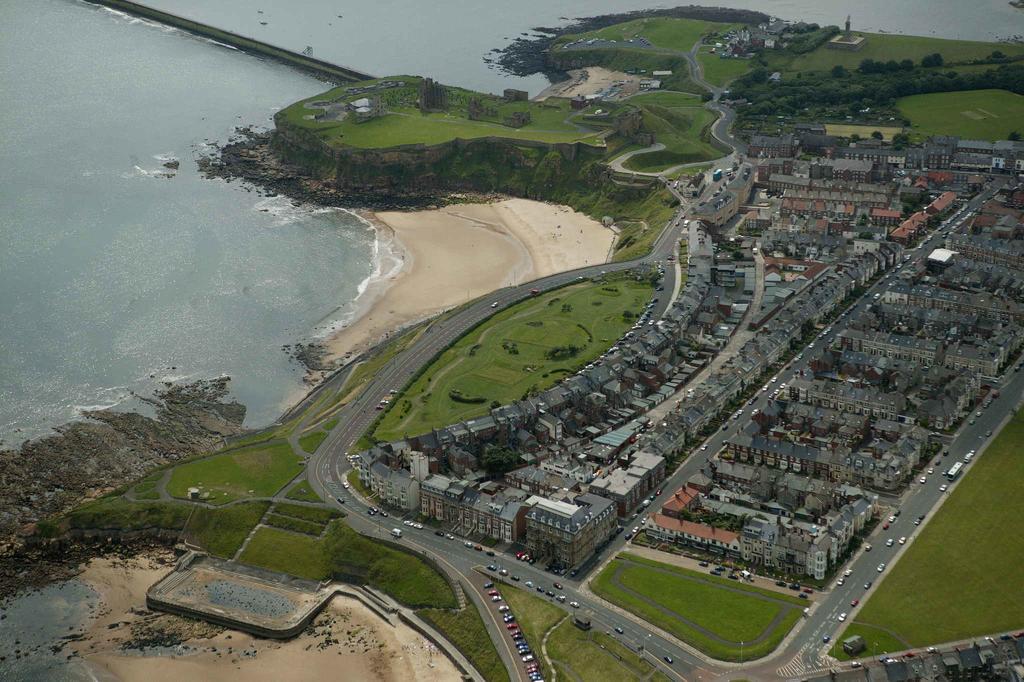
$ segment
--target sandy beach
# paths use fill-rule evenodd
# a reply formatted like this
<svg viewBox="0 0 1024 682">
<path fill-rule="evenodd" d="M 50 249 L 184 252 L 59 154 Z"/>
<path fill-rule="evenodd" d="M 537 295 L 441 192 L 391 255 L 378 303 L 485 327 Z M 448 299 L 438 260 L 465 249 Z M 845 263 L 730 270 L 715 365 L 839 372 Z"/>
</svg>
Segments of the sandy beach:
<svg viewBox="0 0 1024 682">
<path fill-rule="evenodd" d="M 587 216 L 563 206 L 521 199 L 509 199 L 493 203 L 451 205 L 437 210 L 364 214 L 381 232 L 383 239 L 392 241 L 401 265 L 391 276 L 368 288 L 358 303 L 362 313 L 352 324 L 334 333 L 325 343 L 330 358 L 344 358 L 347 354 L 356 355 L 395 330 L 505 286 L 512 285 L 565 270 L 606 261 L 615 237 L 613 232 Z"/>
<path fill-rule="evenodd" d="M 390 682 L 418 679 L 456 682 L 461 677 L 453 664 L 430 643 L 407 626 L 391 627 L 356 600 L 337 599 L 314 621 L 314 626 L 292 641 L 280 642 L 257 639 L 245 634 L 166 614 L 145 611 L 145 590 L 168 570 L 169 554 L 129 561 L 102 559 L 92 561 L 80 577 L 100 594 L 102 605 L 83 639 L 74 643 L 75 648 L 98 680 L 177 682 L 182 679 L 239 681 L 316 680 L 337 679 Z M 155 634 L 183 639 L 180 654 L 148 655 L 121 648 L 126 641 L 144 642 Z"/>
</svg>

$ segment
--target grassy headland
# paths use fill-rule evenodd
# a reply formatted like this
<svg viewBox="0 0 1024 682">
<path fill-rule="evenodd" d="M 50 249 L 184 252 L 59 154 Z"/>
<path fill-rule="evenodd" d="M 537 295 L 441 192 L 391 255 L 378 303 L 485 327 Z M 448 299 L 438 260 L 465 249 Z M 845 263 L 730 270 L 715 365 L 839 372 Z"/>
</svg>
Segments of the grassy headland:
<svg viewBox="0 0 1024 682">
<path fill-rule="evenodd" d="M 998 140 L 1007 139 L 1011 132 L 1024 133 L 1024 95 L 1001 90 L 986 90 L 925 94 L 902 98 L 896 103 L 900 111 L 910 121 L 912 130 L 923 137 L 934 135 L 954 135 L 970 139 Z"/>
</svg>

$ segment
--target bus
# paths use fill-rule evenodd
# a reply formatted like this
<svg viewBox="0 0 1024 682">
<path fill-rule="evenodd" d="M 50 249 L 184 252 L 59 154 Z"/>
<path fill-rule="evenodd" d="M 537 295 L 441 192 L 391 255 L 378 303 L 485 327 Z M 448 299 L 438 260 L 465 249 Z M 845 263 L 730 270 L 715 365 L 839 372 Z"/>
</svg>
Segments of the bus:
<svg viewBox="0 0 1024 682">
<path fill-rule="evenodd" d="M 955 481 L 960 474 L 963 468 L 964 464 L 961 462 L 955 462 L 951 467 L 946 473 L 945 476 L 951 481 Z"/>
</svg>

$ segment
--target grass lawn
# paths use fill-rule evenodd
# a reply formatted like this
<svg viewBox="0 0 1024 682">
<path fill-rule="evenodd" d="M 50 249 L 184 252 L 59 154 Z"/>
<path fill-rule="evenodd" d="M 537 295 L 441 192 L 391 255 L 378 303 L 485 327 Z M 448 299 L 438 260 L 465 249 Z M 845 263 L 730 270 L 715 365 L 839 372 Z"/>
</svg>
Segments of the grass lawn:
<svg viewBox="0 0 1024 682">
<path fill-rule="evenodd" d="M 507 682 L 509 677 L 502 661 L 485 627 L 481 616 L 474 604 L 470 603 L 466 608 L 460 611 L 445 609 L 423 609 L 416 612 L 437 629 L 465 655 L 484 678 L 490 682 Z"/>
<path fill-rule="evenodd" d="M 213 555 L 224 558 L 232 558 L 252 530 L 264 515 L 271 503 L 263 501 L 255 501 L 218 509 L 196 506 L 184 531 L 191 541 L 201 546 Z"/>
<path fill-rule="evenodd" d="M 703 35 L 727 31 L 733 25 L 729 24 L 689 19 L 662 17 L 651 17 L 631 20 L 586 33 L 568 36 L 558 41 L 560 43 L 578 39 L 597 38 L 606 40 L 625 41 L 641 35 L 656 47 L 687 52 Z"/>
<path fill-rule="evenodd" d="M 883 134 L 883 140 L 890 141 L 894 135 L 903 131 L 902 126 L 881 126 L 826 123 L 825 125 L 827 134 L 842 137 L 849 137 L 856 134 L 865 139 L 869 138 L 873 132 L 877 131 Z"/>
<path fill-rule="evenodd" d="M 546 672 L 548 667 L 547 662 L 540 657 L 541 645 L 545 634 L 567 616 L 566 612 L 553 604 L 533 595 L 524 589 L 502 585 L 501 592 L 503 597 L 515 616 L 520 627 L 532 649 L 536 652 L 542 668 L 542 674 Z"/>
<path fill-rule="evenodd" d="M 387 593 L 401 603 L 416 608 L 455 608 L 455 597 L 447 582 L 433 569 L 416 556 L 399 551 L 360 535 L 342 522 L 335 520 L 330 523 L 324 537 L 320 538 L 276 528 L 260 527 L 240 557 L 241 562 L 304 578 L 318 580 L 331 577 L 348 582 L 370 585 Z"/>
<path fill-rule="evenodd" d="M 347 473 L 346 477 L 351 486 L 364 497 L 368 499 L 372 498 L 374 494 L 371 490 L 364 485 L 359 475 L 358 470 L 353 469 Z"/>
<path fill-rule="evenodd" d="M 309 535 L 300 534 L 276 528 L 261 527 L 256 532 L 239 558 L 240 562 L 310 580 L 320 580 L 330 577 L 330 565 L 327 557 L 322 550 L 322 541 Z"/>
<path fill-rule="evenodd" d="M 285 515 L 324 525 L 331 521 L 344 515 L 337 510 L 324 507 L 315 507 L 279 502 L 275 504 L 273 511 L 276 513 Z"/>
<path fill-rule="evenodd" d="M 221 504 L 237 499 L 252 496 L 264 497 L 273 495 L 302 470 L 301 459 L 294 454 L 289 443 L 281 441 L 263 444 L 232 450 L 186 463 L 174 468 L 167 486 L 168 493 L 174 497 L 187 498 L 188 487 L 198 487 L 201 492 L 210 492 L 209 503 Z"/>
<path fill-rule="evenodd" d="M 318 121 L 313 117 L 324 109 L 309 105 L 317 102 L 346 103 L 367 95 L 346 93 L 345 88 L 337 88 L 296 103 L 281 111 L 276 118 L 279 123 L 307 129 L 330 145 L 364 148 L 384 148 L 409 144 L 439 145 L 457 138 L 466 139 L 493 136 L 516 140 L 533 140 L 552 143 L 581 141 L 602 145 L 595 130 L 578 128 L 570 119 L 575 115 L 566 99 L 554 98 L 541 102 L 506 102 L 500 97 L 447 86 L 448 105 L 445 111 L 423 113 L 417 107 L 420 78 L 398 75 L 407 85 L 377 91 L 386 113 L 360 123 L 351 116 L 324 118 Z M 527 111 L 530 115 L 530 122 L 517 129 L 503 123 L 512 113 Z M 471 99 L 478 99 L 483 105 L 484 115 L 475 121 L 468 118 L 468 104 Z M 364 86 L 375 82 L 368 81 L 357 85 Z"/>
<path fill-rule="evenodd" d="M 567 674 L 565 680 L 581 679 L 590 682 L 621 682 L 625 680 L 646 680 L 655 668 L 647 659 L 605 634 L 595 630 L 583 631 L 574 626 L 571 618 L 561 623 L 550 635 L 547 644 L 547 652 L 552 661 L 556 661 L 559 669 L 576 674 Z M 658 671 L 652 679 L 668 679 Z"/>
<path fill-rule="evenodd" d="M 697 57 L 702 69 L 704 80 L 716 86 L 724 86 L 729 82 L 747 73 L 751 68 L 751 60 L 732 58 L 723 58 L 717 54 L 710 52 L 711 46 L 700 47 Z"/>
<path fill-rule="evenodd" d="M 972 464 L 943 505 L 859 611 L 851 628 L 861 623 L 888 630 L 915 648 L 1021 628 L 1024 624 L 1024 540 L 1022 533 L 992 529 L 1016 529 L 1020 516 L 1019 493 L 1024 483 L 1024 461 L 1019 448 L 1024 439 L 1024 416 L 1015 416 L 990 447 Z"/>
<path fill-rule="evenodd" d="M 616 262 L 634 259 L 645 255 L 651 251 L 654 242 L 662 232 L 675 212 L 674 204 L 665 202 L 664 197 L 669 196 L 667 189 L 650 195 L 642 204 L 638 215 L 644 215 L 644 220 L 624 220 L 619 223 L 621 230 L 615 246 L 615 250 L 612 260 Z"/>
<path fill-rule="evenodd" d="M 137 483 L 132 489 L 134 496 L 140 500 L 158 500 L 160 496 L 157 486 L 164 473 L 162 469 L 148 475 Z"/>
<path fill-rule="evenodd" d="M 978 90 L 928 94 L 899 98 L 897 105 L 902 114 L 911 121 L 911 129 L 922 136 L 941 134 L 959 136 L 964 138 L 992 140 L 1007 139 L 1009 132 L 1016 131 L 1024 134 L 1024 96 L 1003 90 Z"/>
<path fill-rule="evenodd" d="M 631 98 L 631 102 L 642 105 L 645 129 L 654 133 L 655 141 L 665 145 L 665 150 L 633 156 L 624 163 L 625 169 L 649 172 L 656 172 L 675 165 L 705 161 L 721 157 L 722 153 L 709 142 L 709 130 L 716 118 L 714 113 L 701 106 L 679 106 L 648 102 L 641 98 Z"/>
<path fill-rule="evenodd" d="M 591 584 L 597 594 L 670 632 L 709 655 L 723 660 L 753 659 L 767 654 L 774 649 L 799 618 L 805 602 L 792 597 L 740 583 L 626 554 L 610 563 Z M 692 625 L 660 610 L 655 603 L 688 620 Z M 749 643 L 765 634 L 767 638 L 755 644 Z M 724 641 L 720 641 L 697 628 L 702 628 Z"/>
<path fill-rule="evenodd" d="M 320 445 L 326 438 L 328 434 L 324 431 L 319 430 L 303 435 L 299 440 L 300 447 L 306 452 L 311 454 L 315 452 Z"/>
<path fill-rule="evenodd" d="M 324 529 L 324 525 L 318 524 L 289 516 L 270 513 L 266 518 L 264 523 L 273 527 L 314 536 L 320 536 Z"/>
<path fill-rule="evenodd" d="M 823 45 L 809 53 L 797 56 L 785 67 L 786 71 L 827 71 L 839 64 L 853 71 L 865 58 L 884 61 L 910 59 L 918 65 L 922 57 L 935 53 L 941 54 L 946 64 L 988 57 L 993 51 L 998 50 L 1009 56 L 1024 54 L 1024 45 L 954 40 L 917 36 L 863 33 L 853 32 L 868 37 L 865 45 L 858 51 L 832 50 Z"/>
<path fill-rule="evenodd" d="M 618 277 L 603 283 L 587 281 L 542 294 L 500 312 L 464 336 L 430 365 L 427 370 L 397 397 L 374 433 L 377 439 L 390 440 L 427 432 L 432 428 L 488 413 L 492 402 L 504 404 L 520 398 L 529 391 L 544 390 L 582 367 L 610 347 L 632 325 L 632 318 L 623 314 L 639 315 L 651 294 L 651 284 Z"/>
<path fill-rule="evenodd" d="M 133 530 L 147 528 L 156 528 L 173 530 L 183 528 L 193 507 L 189 505 L 157 502 L 130 502 L 120 497 L 106 497 L 81 505 L 67 514 L 68 525 L 72 528 L 109 529 Z"/>
<path fill-rule="evenodd" d="M 867 648 L 856 656 L 857 658 L 870 657 L 876 658 L 888 653 L 900 651 L 910 648 L 907 643 L 901 641 L 885 630 L 859 623 L 854 622 L 846 628 L 841 637 L 837 638 L 830 652 L 831 655 L 842 661 L 851 660 L 851 657 L 842 649 L 842 640 L 855 635 L 859 635 L 863 637 Z"/>
<path fill-rule="evenodd" d="M 308 481 L 300 481 L 293 486 L 285 495 L 289 499 L 319 503 L 323 501 L 312 489 Z"/>
</svg>

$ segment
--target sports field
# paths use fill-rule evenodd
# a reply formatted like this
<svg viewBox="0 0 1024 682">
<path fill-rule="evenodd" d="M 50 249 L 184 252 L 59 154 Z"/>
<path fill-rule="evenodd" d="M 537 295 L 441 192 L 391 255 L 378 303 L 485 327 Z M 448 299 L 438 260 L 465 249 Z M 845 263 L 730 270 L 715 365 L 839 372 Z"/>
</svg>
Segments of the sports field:
<svg viewBox="0 0 1024 682">
<path fill-rule="evenodd" d="M 592 589 L 600 596 L 669 632 L 712 657 L 722 660 L 749 660 L 766 655 L 777 646 L 797 621 L 807 602 L 788 595 L 642 558 L 626 553 L 613 560 L 592 582 Z"/>
<path fill-rule="evenodd" d="M 302 470 L 301 459 L 295 455 L 287 442 L 280 441 L 231 450 L 209 457 L 192 461 L 175 467 L 167 484 L 167 493 L 178 498 L 187 498 L 189 487 L 197 487 L 201 492 L 210 494 L 206 501 L 213 504 L 223 504 L 243 497 L 264 497 L 273 495 Z"/>
<path fill-rule="evenodd" d="M 910 59 L 918 66 L 923 57 L 936 53 L 941 54 L 946 64 L 988 57 L 996 49 L 1008 57 L 1024 53 L 1024 45 L 943 39 L 929 37 L 853 32 L 857 35 L 861 35 L 867 38 L 865 45 L 858 51 L 833 50 L 823 46 L 793 59 L 781 70 L 792 71 L 829 71 L 836 65 L 841 65 L 850 70 L 855 70 L 864 59 L 871 59 L 884 61 Z"/>
<path fill-rule="evenodd" d="M 1024 96 L 1003 90 L 978 90 L 916 95 L 899 99 L 897 105 L 902 114 L 911 121 L 911 129 L 922 136 L 935 135 L 954 135 L 970 139 L 996 140 L 1007 139 L 1010 132 L 1016 131 L 1024 135 Z"/>
<path fill-rule="evenodd" d="M 875 655 L 873 632 L 881 632 L 878 649 L 900 643 L 900 649 L 927 646 L 1024 627 L 1024 534 L 1018 532 L 1020 517 L 1020 491 L 1024 485 L 1024 461 L 1019 448 L 1024 439 L 1024 416 L 1017 415 L 971 466 L 949 497 L 869 599 L 839 640 L 861 631 L 862 626 L 870 626 L 864 637 L 870 649 L 863 656 Z"/>
<path fill-rule="evenodd" d="M 493 402 L 504 404 L 520 398 L 530 390 L 544 390 L 579 369 L 609 348 L 632 324 L 650 298 L 651 284 L 624 278 L 617 278 L 606 282 L 582 282 L 529 299 L 497 314 L 462 338 L 435 360 L 413 384 L 398 396 L 374 433 L 378 440 L 391 440 L 427 432 L 432 428 L 488 413 Z"/>
</svg>

